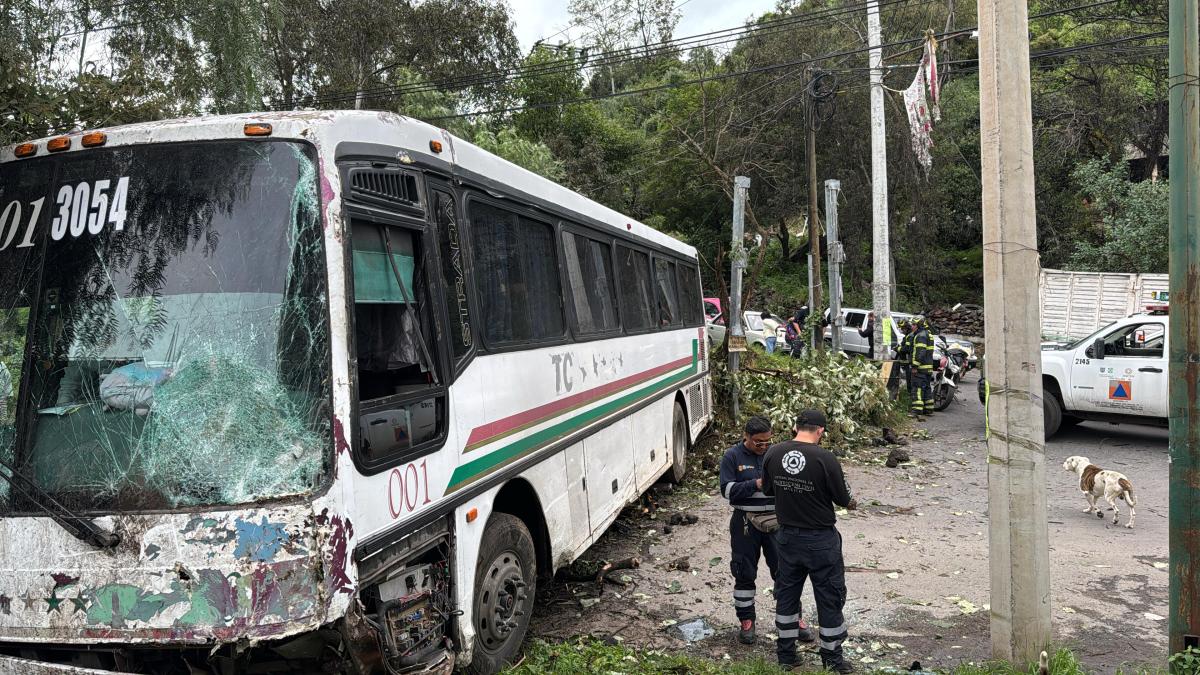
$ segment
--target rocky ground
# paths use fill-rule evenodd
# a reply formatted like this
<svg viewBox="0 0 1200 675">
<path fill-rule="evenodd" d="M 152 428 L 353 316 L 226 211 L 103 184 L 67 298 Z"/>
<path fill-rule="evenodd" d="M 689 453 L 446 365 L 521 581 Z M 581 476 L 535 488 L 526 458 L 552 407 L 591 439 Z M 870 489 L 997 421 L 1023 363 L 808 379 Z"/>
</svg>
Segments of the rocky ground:
<svg viewBox="0 0 1200 675">
<path fill-rule="evenodd" d="M 849 591 L 846 611 L 852 638 L 847 644 L 853 658 L 867 667 L 908 666 L 916 659 L 927 667 L 946 667 L 989 658 L 987 484 L 982 410 L 969 380 L 955 404 L 910 431 L 912 462 L 891 470 L 882 464 L 886 449 L 846 461 L 847 474 L 862 506 L 859 511 L 840 515 Z M 1051 582 L 1055 640 L 1074 649 L 1088 667 L 1100 673 L 1141 665 L 1165 665 L 1167 598 L 1167 446 L 1165 430 L 1088 423 L 1063 432 L 1047 445 Z M 640 556 L 641 568 L 613 572 L 600 594 L 593 583 L 558 580 L 541 592 L 530 635 L 551 640 L 584 634 L 621 640 L 627 644 L 738 660 L 754 654 L 773 657 L 771 580 L 764 562 L 759 579 L 760 641 L 753 647 L 738 645 L 730 594 L 728 535 L 729 506 L 718 494 L 715 472 L 699 469 L 696 481 L 660 499 L 654 518 L 632 507 L 586 555 L 583 560 L 614 560 Z M 1139 496 L 1136 528 L 1131 530 L 1086 515 L 1075 477 L 1060 469 L 1064 457 L 1083 454 L 1096 463 L 1128 474 Z M 699 517 L 693 525 L 666 525 L 676 512 Z M 811 589 L 805 589 L 804 616 L 815 623 Z"/>
</svg>

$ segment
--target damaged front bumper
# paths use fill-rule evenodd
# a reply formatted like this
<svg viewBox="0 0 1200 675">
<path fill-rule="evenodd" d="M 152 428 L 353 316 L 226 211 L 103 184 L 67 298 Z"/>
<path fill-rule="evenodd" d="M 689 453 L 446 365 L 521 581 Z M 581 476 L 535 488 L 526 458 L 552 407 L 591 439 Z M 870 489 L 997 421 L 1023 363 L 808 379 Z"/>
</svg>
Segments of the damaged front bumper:
<svg viewBox="0 0 1200 675">
<path fill-rule="evenodd" d="M 93 669 L 74 666 L 0 655 L 0 675 L 131 675 L 121 671 Z"/>
<path fill-rule="evenodd" d="M 0 651 L 6 643 L 168 645 L 213 645 L 237 641 L 244 643 L 286 637 L 314 629 L 345 612 L 352 584 L 347 568 L 349 524 L 323 510 L 318 514 L 310 502 L 272 508 L 250 508 L 230 511 L 124 515 L 113 517 L 122 542 L 111 551 L 94 548 L 69 535 L 48 519 L 35 517 L 0 517 Z"/>
</svg>

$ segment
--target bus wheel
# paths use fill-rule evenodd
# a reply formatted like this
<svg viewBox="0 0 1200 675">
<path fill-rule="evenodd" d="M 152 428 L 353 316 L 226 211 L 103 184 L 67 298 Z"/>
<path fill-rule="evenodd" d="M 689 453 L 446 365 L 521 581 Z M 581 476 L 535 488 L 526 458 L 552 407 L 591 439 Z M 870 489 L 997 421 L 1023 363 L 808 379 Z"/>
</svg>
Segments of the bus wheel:
<svg viewBox="0 0 1200 675">
<path fill-rule="evenodd" d="M 475 583 L 473 618 L 476 635 L 472 659 L 468 672 L 477 675 L 490 675 L 498 672 L 513 661 L 518 653 L 529 625 L 536 587 L 536 560 L 533 540 L 525 524 L 513 515 L 497 512 L 489 518 L 480 547 Z"/>
<path fill-rule="evenodd" d="M 672 465 L 668 475 L 670 482 L 678 483 L 682 481 L 687 471 L 687 459 L 689 440 L 689 433 L 686 415 L 681 405 L 676 402 L 674 409 L 672 431 Z"/>
</svg>

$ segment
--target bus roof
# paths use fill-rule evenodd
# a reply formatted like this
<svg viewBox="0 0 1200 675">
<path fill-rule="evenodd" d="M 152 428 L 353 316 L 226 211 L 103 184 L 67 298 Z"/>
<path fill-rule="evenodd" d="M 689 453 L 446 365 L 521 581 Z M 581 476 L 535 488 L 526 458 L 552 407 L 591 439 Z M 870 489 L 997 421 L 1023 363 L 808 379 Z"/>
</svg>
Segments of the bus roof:
<svg viewBox="0 0 1200 675">
<path fill-rule="evenodd" d="M 321 111 L 270 112 L 185 118 L 139 123 L 64 134 L 74 139 L 94 131 L 107 134 L 106 146 L 244 138 L 244 126 L 249 123 L 266 122 L 272 125 L 271 137 L 312 141 L 332 151 L 342 142 L 358 142 L 391 146 L 403 149 L 417 160 L 426 159 L 450 163 L 453 167 L 481 176 L 491 177 L 510 189 L 578 213 L 624 232 L 693 258 L 697 255 L 695 248 L 504 159 L 430 124 L 394 113 L 377 111 Z M 16 145 L 0 146 L 0 163 L 17 161 L 14 152 Z M 32 141 L 37 147 L 36 157 L 46 155 L 48 137 Z M 442 153 L 435 155 L 430 151 L 430 141 L 436 140 L 447 146 Z M 65 153 L 87 151 L 77 141 Z"/>
</svg>

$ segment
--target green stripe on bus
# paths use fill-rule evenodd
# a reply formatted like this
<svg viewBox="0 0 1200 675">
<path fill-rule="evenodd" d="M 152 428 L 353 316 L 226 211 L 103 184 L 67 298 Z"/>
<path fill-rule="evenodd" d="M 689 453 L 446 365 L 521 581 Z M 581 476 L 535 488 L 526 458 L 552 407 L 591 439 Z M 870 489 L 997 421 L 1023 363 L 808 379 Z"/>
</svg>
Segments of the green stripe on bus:
<svg viewBox="0 0 1200 675">
<path fill-rule="evenodd" d="M 692 340 L 692 365 L 665 379 L 624 395 L 570 418 L 564 420 L 467 463 L 459 465 L 452 474 L 445 493 L 449 494 L 547 445 L 592 422 L 614 413 L 689 377 L 697 372 L 698 352 L 698 341 Z"/>
</svg>

